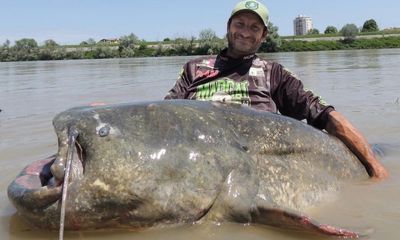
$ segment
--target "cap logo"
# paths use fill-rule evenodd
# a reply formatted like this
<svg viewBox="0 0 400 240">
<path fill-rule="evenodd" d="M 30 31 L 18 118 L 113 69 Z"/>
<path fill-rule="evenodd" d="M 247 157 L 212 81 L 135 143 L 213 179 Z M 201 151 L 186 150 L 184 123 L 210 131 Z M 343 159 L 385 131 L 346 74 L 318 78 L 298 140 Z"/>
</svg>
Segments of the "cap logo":
<svg viewBox="0 0 400 240">
<path fill-rule="evenodd" d="M 259 6 L 259 4 L 257 2 L 253 1 L 248 1 L 245 3 L 245 7 L 248 9 L 253 10 L 257 10 Z"/>
</svg>

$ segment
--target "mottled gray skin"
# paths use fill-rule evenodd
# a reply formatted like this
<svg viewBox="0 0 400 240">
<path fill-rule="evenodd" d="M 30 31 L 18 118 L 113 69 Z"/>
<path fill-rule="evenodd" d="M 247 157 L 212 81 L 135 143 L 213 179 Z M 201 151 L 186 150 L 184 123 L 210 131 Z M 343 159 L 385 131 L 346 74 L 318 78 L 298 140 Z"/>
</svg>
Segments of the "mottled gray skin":
<svg viewBox="0 0 400 240">
<path fill-rule="evenodd" d="M 140 228 L 160 225 L 189 223 L 205 221 L 231 221 L 243 223 L 256 223 L 295 229 L 312 228 L 301 221 L 310 220 L 297 212 L 333 199 L 343 181 L 368 179 L 368 175 L 360 162 L 340 141 L 299 121 L 276 114 L 258 111 L 238 105 L 182 100 L 167 101 L 109 106 L 73 108 L 56 116 L 53 122 L 59 141 L 59 152 L 51 169 L 56 179 L 62 180 L 67 153 L 68 128 L 73 127 L 78 131 L 79 156 L 83 159 L 83 174 L 79 167 L 79 157 L 74 158 L 74 173 L 70 180 L 66 205 L 66 229 L 81 229 L 111 227 L 121 227 Z M 60 201 L 49 201 L 48 205 L 33 209 L 23 205 L 24 201 L 16 200 L 11 186 L 8 193 L 22 216 L 40 227 L 58 229 L 59 223 Z"/>
</svg>

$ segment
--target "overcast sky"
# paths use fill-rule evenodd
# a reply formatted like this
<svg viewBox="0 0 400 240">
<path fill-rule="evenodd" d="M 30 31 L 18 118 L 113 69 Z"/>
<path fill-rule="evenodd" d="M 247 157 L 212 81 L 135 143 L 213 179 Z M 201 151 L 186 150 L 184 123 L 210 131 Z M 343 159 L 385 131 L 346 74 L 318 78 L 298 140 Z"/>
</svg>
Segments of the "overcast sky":
<svg viewBox="0 0 400 240">
<path fill-rule="evenodd" d="M 22 38 L 33 38 L 41 44 L 48 39 L 52 39 L 61 44 L 77 44 L 90 38 L 97 40 L 104 38 L 115 38 L 132 33 L 147 41 L 160 41 L 167 38 L 198 36 L 200 31 L 207 28 L 213 29 L 220 38 L 226 34 L 226 22 L 237 0 L 144 0 L 63 0 L 0 0 L 0 44 L 7 39 L 13 42 Z M 301 14 L 311 17 L 315 28 L 323 32 L 328 25 L 333 25 L 339 29 L 347 23 L 353 23 L 360 27 L 367 19 L 375 19 L 380 28 L 400 27 L 400 19 L 399 15 L 400 1 L 390 0 L 373 1 L 369 0 L 269 0 L 264 2 L 270 12 L 270 20 L 274 25 L 279 27 L 280 36 L 293 35 L 293 19 Z"/>
</svg>

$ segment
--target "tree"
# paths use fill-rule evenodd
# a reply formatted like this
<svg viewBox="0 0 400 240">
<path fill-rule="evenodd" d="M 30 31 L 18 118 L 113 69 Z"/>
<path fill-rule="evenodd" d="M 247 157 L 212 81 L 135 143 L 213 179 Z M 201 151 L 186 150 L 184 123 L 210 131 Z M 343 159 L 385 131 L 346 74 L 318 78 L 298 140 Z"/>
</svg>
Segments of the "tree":
<svg viewBox="0 0 400 240">
<path fill-rule="evenodd" d="M 191 55 L 193 54 L 194 46 L 196 38 L 193 36 L 189 39 L 185 38 L 181 37 L 182 38 L 177 38 L 173 41 L 173 45 L 172 45 L 174 50 L 177 55 Z"/>
<path fill-rule="evenodd" d="M 375 20 L 374 19 L 370 19 L 366 21 L 365 21 L 362 28 L 361 32 L 375 32 L 379 31 L 378 25 L 377 24 Z"/>
<path fill-rule="evenodd" d="M 114 56 L 112 49 L 110 49 L 110 47 L 104 44 L 100 44 L 95 47 L 96 48 L 92 51 L 93 57 L 93 58 L 98 59 L 109 58 L 113 58 Z"/>
<path fill-rule="evenodd" d="M 10 41 L 8 39 L 3 43 L 3 47 L 8 48 L 10 47 Z"/>
<path fill-rule="evenodd" d="M 48 41 L 47 39 L 44 43 L 44 47 L 49 48 L 54 48 L 59 46 L 54 40 L 50 39 Z"/>
<path fill-rule="evenodd" d="M 135 47 L 140 41 L 139 39 L 135 34 L 131 33 L 131 34 L 127 36 L 123 36 L 120 38 L 119 47 L 122 48 L 129 48 L 134 49 Z"/>
<path fill-rule="evenodd" d="M 195 54 L 202 55 L 207 55 L 205 54 L 211 55 L 216 53 L 220 51 L 224 46 L 224 41 L 218 38 L 214 30 L 213 30 L 209 28 L 203 30 L 199 33 L 198 46 L 196 49 Z"/>
<path fill-rule="evenodd" d="M 10 56 L 10 42 L 8 39 L 2 44 L 4 45 L 0 46 L 0 62 L 5 61 L 11 61 Z"/>
<path fill-rule="evenodd" d="M 318 35 L 319 34 L 319 30 L 317 29 L 312 29 L 307 33 L 310 35 Z"/>
<path fill-rule="evenodd" d="M 210 28 L 202 30 L 199 34 L 199 42 L 210 42 L 216 38 L 217 38 L 215 31 Z"/>
<path fill-rule="evenodd" d="M 139 38 L 134 34 L 132 32 L 130 35 L 126 36 L 122 36 L 120 39 L 118 49 L 121 58 L 122 57 L 134 57 L 135 53 L 135 46 L 139 44 L 140 42 Z"/>
<path fill-rule="evenodd" d="M 263 52 L 277 52 L 279 49 L 282 43 L 281 39 L 278 33 L 278 27 L 274 26 L 272 22 L 269 22 L 268 25 L 268 33 L 267 38 L 265 42 L 261 44 L 260 51 Z"/>
<path fill-rule="evenodd" d="M 159 42 L 157 46 L 156 51 L 155 50 L 154 56 L 163 56 L 165 54 L 164 51 L 163 47 L 161 42 Z"/>
<path fill-rule="evenodd" d="M 15 50 L 23 50 L 28 51 L 32 50 L 36 48 L 38 48 L 38 46 L 37 42 L 33 39 L 24 38 L 24 39 L 19 40 L 15 42 L 15 47 L 14 45 Z"/>
<path fill-rule="evenodd" d="M 90 38 L 85 42 L 89 45 L 95 45 L 96 43 L 96 41 L 92 38 Z"/>
<path fill-rule="evenodd" d="M 359 30 L 355 24 L 346 24 L 340 31 L 341 33 L 344 37 L 345 42 L 353 42 L 356 38 L 356 37 L 359 32 Z"/>
<path fill-rule="evenodd" d="M 37 60 L 38 58 L 38 54 L 39 50 L 37 42 L 33 39 L 32 39 L 25 38 L 14 42 L 16 44 L 12 47 L 12 51 L 15 55 L 16 60 L 25 61 Z"/>
<path fill-rule="evenodd" d="M 324 34 L 336 34 L 338 31 L 336 27 L 332 26 L 327 26 L 327 27 L 324 32 Z"/>
<path fill-rule="evenodd" d="M 59 47 L 59 46 L 54 40 L 50 39 L 44 42 L 44 46 L 39 50 L 38 57 L 41 60 L 60 60 L 65 58 L 66 56 L 66 52 L 64 48 Z"/>
</svg>

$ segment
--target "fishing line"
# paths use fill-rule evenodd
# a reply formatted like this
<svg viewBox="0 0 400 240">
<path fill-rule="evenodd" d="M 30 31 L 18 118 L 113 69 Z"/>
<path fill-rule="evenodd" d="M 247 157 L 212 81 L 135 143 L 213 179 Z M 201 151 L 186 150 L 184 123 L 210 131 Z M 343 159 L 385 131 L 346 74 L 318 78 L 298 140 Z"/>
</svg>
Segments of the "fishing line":
<svg viewBox="0 0 400 240">
<path fill-rule="evenodd" d="M 65 215 L 66 203 L 66 199 L 68 187 L 68 182 L 71 169 L 73 156 L 75 145 L 76 139 L 78 135 L 77 129 L 73 128 L 69 128 L 68 137 L 68 143 L 67 158 L 66 167 L 63 185 L 61 204 L 60 222 L 59 235 L 59 240 L 63 240 L 64 232 Z"/>
</svg>

